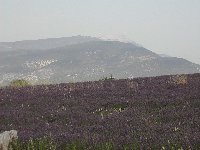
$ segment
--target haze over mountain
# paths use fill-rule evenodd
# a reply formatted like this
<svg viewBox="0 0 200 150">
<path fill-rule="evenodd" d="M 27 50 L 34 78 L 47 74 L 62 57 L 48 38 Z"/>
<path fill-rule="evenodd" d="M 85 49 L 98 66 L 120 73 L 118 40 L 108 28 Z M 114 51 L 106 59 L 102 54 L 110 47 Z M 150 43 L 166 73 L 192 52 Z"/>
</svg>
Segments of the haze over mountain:
<svg viewBox="0 0 200 150">
<path fill-rule="evenodd" d="M 83 81 L 98 80 L 103 77 L 107 77 L 111 74 L 116 78 L 122 78 L 145 77 L 173 74 L 200 73 L 200 65 L 193 63 L 181 58 L 171 57 L 164 57 L 136 44 L 118 41 L 104 40 L 98 38 L 81 36 L 75 36 L 73 37 L 32 40 L 13 42 L 0 42 L 0 84 L 7 84 L 14 79 L 19 79 L 23 78 L 33 83 L 44 83 L 46 82 L 51 83 L 72 82 Z"/>
</svg>

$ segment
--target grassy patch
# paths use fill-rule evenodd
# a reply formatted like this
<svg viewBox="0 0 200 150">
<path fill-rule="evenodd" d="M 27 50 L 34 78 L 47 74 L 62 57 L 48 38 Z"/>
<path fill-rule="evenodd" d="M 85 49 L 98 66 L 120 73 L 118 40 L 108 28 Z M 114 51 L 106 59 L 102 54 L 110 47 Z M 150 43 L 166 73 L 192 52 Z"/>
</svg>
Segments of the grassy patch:
<svg viewBox="0 0 200 150">
<path fill-rule="evenodd" d="M 10 148 L 11 146 L 13 150 L 48 150 L 46 149 L 51 150 L 56 150 L 57 148 L 57 146 L 53 140 L 49 138 L 43 137 L 45 138 L 34 139 L 30 139 L 28 142 L 24 143 L 26 142 L 22 142 L 18 140 L 15 141 L 10 144 Z"/>
<path fill-rule="evenodd" d="M 82 141 L 76 140 L 69 143 L 66 143 L 62 144 L 59 146 L 50 138 L 43 137 L 45 138 L 34 139 L 36 140 L 31 139 L 27 142 L 22 142 L 18 140 L 12 142 L 9 146 L 11 149 L 11 146 L 13 150 L 58 150 L 56 149 L 63 150 L 106 150 L 115 150 L 120 148 L 111 141 L 104 142 L 100 143 L 97 143 L 93 145 L 87 143 Z M 133 150 L 148 149 L 152 150 L 156 149 L 163 150 L 183 150 L 183 146 L 181 144 L 168 141 L 167 143 L 162 146 L 155 146 L 153 145 L 148 147 L 142 147 L 139 143 L 135 142 L 123 145 L 120 149 L 123 150 Z M 190 149 L 189 146 L 185 149 Z M 199 148 L 198 144 L 197 147 L 198 148 Z"/>
</svg>

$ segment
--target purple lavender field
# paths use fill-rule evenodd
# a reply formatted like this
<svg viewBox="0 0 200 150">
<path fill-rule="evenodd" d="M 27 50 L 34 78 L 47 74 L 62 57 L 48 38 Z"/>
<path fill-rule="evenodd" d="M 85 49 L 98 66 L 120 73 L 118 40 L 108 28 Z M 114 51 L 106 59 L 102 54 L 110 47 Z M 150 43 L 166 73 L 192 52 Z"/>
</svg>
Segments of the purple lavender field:
<svg viewBox="0 0 200 150">
<path fill-rule="evenodd" d="M 33 138 L 37 138 L 47 136 L 51 137 L 61 144 L 75 140 L 83 140 L 92 145 L 96 143 L 110 141 L 116 144 L 119 149 L 122 145 L 135 142 L 145 149 L 152 147 L 160 147 L 168 143 L 176 143 L 186 147 L 196 149 L 200 147 L 200 74 L 193 74 L 189 75 L 176 75 L 156 77 L 131 79 L 111 80 L 90 82 L 76 83 L 71 83 L 52 85 L 42 85 L 16 88 L 12 87 L 8 87 L 0 89 L 0 132 L 13 129 L 18 130 L 19 138 L 23 141 Z"/>
</svg>

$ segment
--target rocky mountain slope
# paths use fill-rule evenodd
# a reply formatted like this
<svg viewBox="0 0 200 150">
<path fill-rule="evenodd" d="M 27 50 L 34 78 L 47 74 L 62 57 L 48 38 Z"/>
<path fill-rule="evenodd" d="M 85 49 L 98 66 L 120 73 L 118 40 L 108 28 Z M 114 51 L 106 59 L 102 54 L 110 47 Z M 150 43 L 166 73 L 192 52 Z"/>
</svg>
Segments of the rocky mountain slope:
<svg viewBox="0 0 200 150">
<path fill-rule="evenodd" d="M 23 78 L 33 83 L 51 83 L 72 82 L 93 80 L 97 80 L 103 77 L 112 75 L 116 78 L 148 77 L 153 76 L 175 74 L 196 73 L 200 73 L 200 65 L 198 65 L 181 58 L 171 57 L 163 57 L 144 48 L 132 43 L 126 43 L 118 41 L 105 41 L 95 38 L 78 36 L 76 37 L 62 38 L 31 41 L 25 41 L 10 43 L 0 43 L 0 84 L 6 84 L 14 79 Z M 12 46 L 8 51 L 4 48 L 7 47 Z"/>
</svg>

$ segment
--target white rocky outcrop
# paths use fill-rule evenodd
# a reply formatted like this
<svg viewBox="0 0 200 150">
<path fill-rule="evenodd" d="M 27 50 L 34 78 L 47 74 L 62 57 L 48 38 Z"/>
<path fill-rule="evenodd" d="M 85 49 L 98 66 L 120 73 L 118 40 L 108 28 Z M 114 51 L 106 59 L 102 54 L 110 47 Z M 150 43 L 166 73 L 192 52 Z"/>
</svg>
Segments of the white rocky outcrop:
<svg viewBox="0 0 200 150">
<path fill-rule="evenodd" d="M 10 143 L 14 140 L 18 138 L 17 133 L 17 131 L 16 130 L 12 130 L 10 131 L 6 131 L 0 134 L 0 150 L 8 150 L 8 147 Z"/>
</svg>

